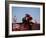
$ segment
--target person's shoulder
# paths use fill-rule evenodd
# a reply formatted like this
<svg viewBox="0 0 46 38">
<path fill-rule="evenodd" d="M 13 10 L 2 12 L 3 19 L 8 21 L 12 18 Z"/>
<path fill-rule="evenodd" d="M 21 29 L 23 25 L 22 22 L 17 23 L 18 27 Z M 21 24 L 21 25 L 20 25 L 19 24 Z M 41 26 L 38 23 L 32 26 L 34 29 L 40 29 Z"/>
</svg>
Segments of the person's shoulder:
<svg viewBox="0 0 46 38">
<path fill-rule="evenodd" d="M 27 18 L 24 17 L 21 19 L 25 20 Z"/>
</svg>

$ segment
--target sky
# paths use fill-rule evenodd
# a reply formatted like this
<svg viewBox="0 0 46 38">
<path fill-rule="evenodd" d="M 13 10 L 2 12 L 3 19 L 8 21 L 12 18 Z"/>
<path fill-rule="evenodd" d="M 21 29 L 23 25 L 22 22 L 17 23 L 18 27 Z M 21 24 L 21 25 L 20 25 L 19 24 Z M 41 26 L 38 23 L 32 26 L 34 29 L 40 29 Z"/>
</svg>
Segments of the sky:
<svg viewBox="0 0 46 38">
<path fill-rule="evenodd" d="M 36 20 L 39 24 L 40 20 L 40 8 L 30 7 L 12 7 L 12 12 L 13 16 L 12 14 L 13 18 L 15 15 L 17 19 L 17 22 L 22 22 L 22 18 L 26 15 L 24 14 L 28 14 L 31 15 L 34 21 Z"/>
</svg>

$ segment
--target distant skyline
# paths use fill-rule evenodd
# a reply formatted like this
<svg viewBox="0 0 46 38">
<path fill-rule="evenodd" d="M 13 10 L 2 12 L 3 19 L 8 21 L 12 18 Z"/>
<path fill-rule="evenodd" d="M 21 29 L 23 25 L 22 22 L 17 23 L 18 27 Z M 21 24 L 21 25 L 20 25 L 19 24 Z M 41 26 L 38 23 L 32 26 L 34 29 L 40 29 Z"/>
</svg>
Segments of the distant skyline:
<svg viewBox="0 0 46 38">
<path fill-rule="evenodd" d="M 22 18 L 26 15 L 24 14 L 28 14 L 31 15 L 34 21 L 36 20 L 39 24 L 40 20 L 40 8 L 30 7 L 12 7 L 12 12 L 13 16 L 12 14 L 13 18 L 15 15 L 17 19 L 17 22 L 22 22 Z"/>
</svg>

